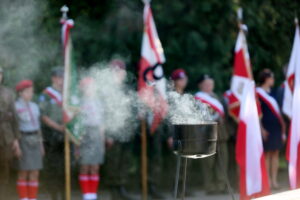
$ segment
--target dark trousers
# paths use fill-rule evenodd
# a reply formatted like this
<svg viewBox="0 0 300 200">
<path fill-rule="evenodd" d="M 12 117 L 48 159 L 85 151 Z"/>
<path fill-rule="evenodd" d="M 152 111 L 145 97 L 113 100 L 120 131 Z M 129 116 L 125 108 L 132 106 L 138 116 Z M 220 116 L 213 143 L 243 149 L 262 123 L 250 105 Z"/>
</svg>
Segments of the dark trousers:
<svg viewBox="0 0 300 200">
<path fill-rule="evenodd" d="M 202 159 L 203 167 L 203 171 L 205 186 L 205 188 L 207 192 L 216 191 L 224 191 L 226 188 L 226 178 L 224 173 L 228 173 L 228 149 L 227 142 L 219 142 L 217 148 L 217 154 L 214 155 L 206 158 Z"/>
<path fill-rule="evenodd" d="M 129 173 L 132 169 L 134 167 L 133 164 L 132 150 L 131 148 L 132 144 L 129 142 L 121 142 L 115 141 L 115 142 L 111 148 L 106 150 L 106 159 L 104 167 L 105 175 L 104 173 L 105 178 L 105 182 L 110 186 L 124 186 L 128 181 L 128 177 Z"/>
<path fill-rule="evenodd" d="M 61 200 L 65 199 L 65 181 L 64 168 L 65 170 L 64 163 L 64 142 L 60 142 L 55 144 L 52 143 L 51 145 L 47 143 L 45 145 L 46 156 L 45 159 L 45 166 L 43 172 L 45 183 L 46 190 L 47 190 L 51 197 L 51 200 Z"/>
<path fill-rule="evenodd" d="M 8 200 L 13 199 L 9 193 L 11 191 L 9 187 L 10 179 L 10 164 L 12 160 L 13 156 L 13 152 L 12 151 L 11 146 L 0 146 L 0 198 L 1 200 L 4 199 Z"/>
<path fill-rule="evenodd" d="M 162 159 L 161 160 L 162 149 L 161 136 L 159 132 L 157 132 L 152 135 L 149 135 L 149 133 L 147 139 L 147 143 L 148 163 L 148 178 L 149 184 L 158 185 L 159 181 L 160 183 L 159 176 L 160 178 Z"/>
</svg>

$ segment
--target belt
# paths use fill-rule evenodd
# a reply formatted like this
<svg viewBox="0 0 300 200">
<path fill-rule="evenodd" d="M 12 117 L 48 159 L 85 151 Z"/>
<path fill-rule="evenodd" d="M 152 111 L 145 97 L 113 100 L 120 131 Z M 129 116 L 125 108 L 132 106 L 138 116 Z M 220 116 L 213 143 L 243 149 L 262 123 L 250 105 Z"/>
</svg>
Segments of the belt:
<svg viewBox="0 0 300 200">
<path fill-rule="evenodd" d="M 37 131 L 20 131 L 22 134 L 27 135 L 34 135 L 40 133 Z"/>
</svg>

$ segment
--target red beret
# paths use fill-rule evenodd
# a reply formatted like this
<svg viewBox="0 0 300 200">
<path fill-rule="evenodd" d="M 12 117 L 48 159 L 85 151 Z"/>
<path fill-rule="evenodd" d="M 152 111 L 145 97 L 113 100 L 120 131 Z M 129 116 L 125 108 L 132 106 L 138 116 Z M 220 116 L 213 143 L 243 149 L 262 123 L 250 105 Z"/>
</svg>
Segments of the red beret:
<svg viewBox="0 0 300 200">
<path fill-rule="evenodd" d="M 185 78 L 187 77 L 186 73 L 184 69 L 177 69 L 173 71 L 171 75 L 171 79 L 175 81 L 176 80 L 180 79 Z"/>
<path fill-rule="evenodd" d="M 119 59 L 114 59 L 109 63 L 110 67 L 115 68 L 121 69 L 125 70 L 126 69 L 126 65 L 125 62 Z"/>
<path fill-rule="evenodd" d="M 17 84 L 15 88 L 17 92 L 19 92 L 27 88 L 29 88 L 33 86 L 33 82 L 30 80 L 23 80 L 21 81 Z"/>
</svg>

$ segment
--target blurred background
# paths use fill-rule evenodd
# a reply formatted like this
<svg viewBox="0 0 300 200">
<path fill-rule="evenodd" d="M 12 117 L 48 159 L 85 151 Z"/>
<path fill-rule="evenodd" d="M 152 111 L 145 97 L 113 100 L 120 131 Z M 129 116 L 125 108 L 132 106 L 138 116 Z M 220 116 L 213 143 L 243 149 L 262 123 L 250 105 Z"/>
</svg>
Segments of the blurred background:
<svg viewBox="0 0 300 200">
<path fill-rule="evenodd" d="M 269 68 L 273 70 L 277 78 L 277 86 L 283 79 L 283 66 L 288 62 L 294 33 L 294 17 L 300 9 L 300 4 L 295 0 L 245 0 L 241 1 L 235 0 L 205 0 L 201 1 L 189 0 L 179 0 L 170 2 L 169 0 L 152 0 L 152 7 L 159 35 L 166 55 L 167 61 L 164 67 L 167 77 L 174 68 L 185 68 L 191 80 L 187 90 L 193 91 L 197 89 L 195 82 L 200 74 L 209 72 L 216 80 L 216 90 L 220 93 L 229 88 L 233 62 L 233 52 L 238 30 L 236 16 L 237 7 L 241 6 L 244 10 L 244 22 L 248 27 L 249 31 L 247 36 L 254 76 L 261 68 Z M 0 64 L 9 69 L 7 73 L 8 84 L 15 84 L 24 73 L 42 84 L 36 86 L 38 90 L 47 85 L 45 77 L 38 75 L 49 72 L 52 67 L 62 64 L 62 59 L 60 41 L 60 27 L 59 20 L 61 16 L 60 8 L 64 3 L 70 7 L 69 17 L 75 19 L 75 27 L 72 31 L 77 67 L 88 68 L 95 63 L 109 60 L 114 57 L 121 57 L 125 59 L 132 73 L 136 74 L 140 54 L 143 25 L 142 21 L 143 3 L 138 0 L 88 0 L 84 1 L 76 0 L 71 1 L 63 0 L 44 0 L 40 1 L 30 0 L 19 1 L 13 0 L 1 0 L 0 5 L 1 14 L 0 21 L 4 25 L 0 31 Z M 25 70 L 20 70 L 23 66 Z"/>
</svg>

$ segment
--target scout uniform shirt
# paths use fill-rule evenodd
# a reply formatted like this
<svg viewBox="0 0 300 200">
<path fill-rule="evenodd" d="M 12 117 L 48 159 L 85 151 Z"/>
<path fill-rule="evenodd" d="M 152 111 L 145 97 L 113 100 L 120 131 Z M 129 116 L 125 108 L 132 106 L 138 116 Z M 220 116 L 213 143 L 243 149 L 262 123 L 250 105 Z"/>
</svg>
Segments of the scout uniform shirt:
<svg viewBox="0 0 300 200">
<path fill-rule="evenodd" d="M 59 124 L 62 124 L 62 94 L 58 91 L 56 90 L 52 87 L 47 87 L 42 94 L 39 99 L 40 103 L 39 104 L 42 116 L 46 116 L 50 118 L 52 120 Z M 48 140 L 51 138 L 55 137 L 55 141 L 56 140 L 63 142 L 63 134 L 58 133 L 54 135 L 50 133 L 51 134 L 47 135 L 49 131 L 53 132 L 57 132 L 58 131 L 52 129 L 52 128 L 46 126 L 45 129 L 46 138 L 44 139 Z"/>
<path fill-rule="evenodd" d="M 19 122 L 19 130 L 23 132 L 31 132 L 38 131 L 40 128 L 40 112 L 38 107 L 37 104 L 36 104 L 32 102 L 27 102 L 25 101 L 21 98 L 20 98 L 16 101 L 15 105 L 18 116 Z"/>
</svg>

